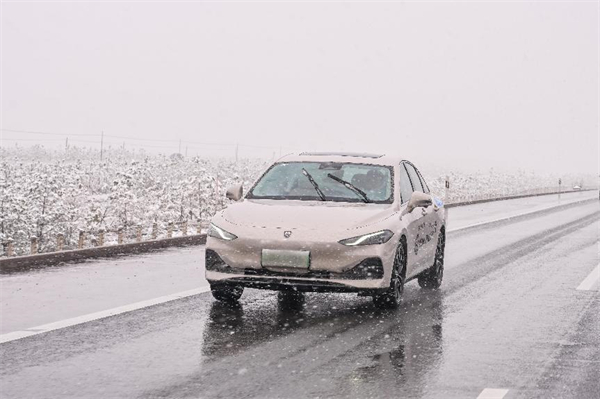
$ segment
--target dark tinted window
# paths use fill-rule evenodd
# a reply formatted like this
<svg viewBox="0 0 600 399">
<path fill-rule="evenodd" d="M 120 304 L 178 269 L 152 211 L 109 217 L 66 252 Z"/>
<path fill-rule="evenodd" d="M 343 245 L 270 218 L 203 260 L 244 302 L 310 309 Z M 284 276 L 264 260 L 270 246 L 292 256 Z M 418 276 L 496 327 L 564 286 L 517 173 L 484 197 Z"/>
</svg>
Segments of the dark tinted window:
<svg viewBox="0 0 600 399">
<path fill-rule="evenodd" d="M 411 164 L 407 163 L 404 164 L 408 172 L 408 174 L 412 183 L 413 191 L 415 191 L 424 192 L 418 175 L 414 168 Z"/>
<path fill-rule="evenodd" d="M 399 180 L 401 199 L 401 203 L 407 202 L 410 198 L 413 191 L 412 186 L 407 173 L 402 163 L 399 169 L 400 169 L 399 174 Z"/>
<path fill-rule="evenodd" d="M 360 202 L 362 197 L 338 181 L 330 177 L 330 175 L 346 181 L 365 193 L 370 201 L 376 203 L 393 203 L 393 169 L 387 166 L 352 163 L 313 162 L 275 163 L 258 181 L 245 198 L 285 200 L 320 200 L 317 191 L 304 171 L 310 175 L 328 201 L 349 202 Z"/>
</svg>

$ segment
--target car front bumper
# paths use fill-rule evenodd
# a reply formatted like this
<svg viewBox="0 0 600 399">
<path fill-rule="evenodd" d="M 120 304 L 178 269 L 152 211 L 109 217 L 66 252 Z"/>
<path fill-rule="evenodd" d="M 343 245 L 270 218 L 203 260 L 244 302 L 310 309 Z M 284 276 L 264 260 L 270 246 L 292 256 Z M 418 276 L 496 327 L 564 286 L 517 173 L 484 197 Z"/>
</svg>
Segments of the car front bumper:
<svg viewBox="0 0 600 399">
<path fill-rule="evenodd" d="M 399 238 L 395 237 L 383 244 L 358 246 L 348 246 L 340 244 L 337 236 L 323 237 L 312 231 L 294 231 L 292 239 L 286 239 L 280 230 L 271 231 L 267 228 L 256 235 L 242 235 L 234 240 L 227 241 L 208 236 L 206 248 L 206 278 L 211 285 L 232 284 L 253 288 L 279 290 L 291 289 L 305 291 L 332 292 L 363 292 L 384 290 L 389 287 L 393 262 Z M 262 250 L 309 251 L 309 265 L 307 269 L 264 266 L 262 260 Z M 224 267 L 215 267 L 210 259 L 213 254 Z M 379 262 L 380 270 L 370 268 L 374 261 Z M 353 233 L 341 232 L 338 236 L 347 238 Z M 364 273 L 364 267 L 369 267 L 369 273 Z"/>
</svg>

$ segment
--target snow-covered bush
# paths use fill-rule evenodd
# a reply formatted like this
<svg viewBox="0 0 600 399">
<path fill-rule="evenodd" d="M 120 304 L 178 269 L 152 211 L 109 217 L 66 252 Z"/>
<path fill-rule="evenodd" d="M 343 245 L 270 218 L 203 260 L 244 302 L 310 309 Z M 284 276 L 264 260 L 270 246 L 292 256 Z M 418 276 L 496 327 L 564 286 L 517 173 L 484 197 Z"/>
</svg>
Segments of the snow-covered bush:
<svg viewBox="0 0 600 399">
<path fill-rule="evenodd" d="M 207 160 L 195 157 L 188 159 L 178 156 L 149 155 L 143 152 L 126 151 L 121 149 L 105 151 L 102 162 L 98 150 L 72 147 L 67 152 L 51 151 L 38 146 L 30 148 L 0 148 L 1 163 L 0 182 L 0 242 L 13 241 L 15 253 L 19 255 L 28 253 L 31 236 L 38 238 L 40 253 L 56 249 L 56 237 L 60 232 L 65 238 L 65 248 L 76 247 L 80 229 L 97 238 L 99 231 L 114 232 L 123 227 L 129 239 L 134 238 L 140 226 L 145 236 L 150 236 L 152 223 L 157 223 L 159 236 L 164 236 L 169 223 L 179 224 L 186 221 L 192 226 L 207 222 L 214 213 L 226 205 L 225 190 L 231 184 L 243 182 L 246 188 L 267 165 L 265 161 L 243 159 L 237 163 L 225 160 Z"/>
<path fill-rule="evenodd" d="M 64 234 L 66 248 L 76 248 L 79 231 L 85 231 L 89 237 L 98 237 L 101 230 L 106 232 L 105 244 L 116 241 L 116 230 L 123 228 L 129 241 L 134 239 L 140 227 L 145 240 L 151 236 L 153 223 L 157 224 L 159 237 L 164 237 L 170 222 L 178 226 L 187 221 L 190 233 L 196 233 L 199 223 L 206 223 L 214 213 L 226 205 L 225 192 L 230 185 L 240 183 L 247 189 L 268 165 L 269 161 L 242 159 L 237 162 L 227 159 L 208 160 L 196 157 L 187 158 L 180 155 L 150 155 L 142 151 L 129 151 L 121 148 L 105 150 L 101 161 L 99 151 L 95 149 L 72 147 L 62 151 L 48 150 L 41 146 L 0 148 L 0 242 L 13 241 L 15 254 L 28 254 L 31 237 L 37 237 L 40 252 L 55 251 L 57 234 Z M 449 176 L 451 183 L 450 197 L 446 201 L 457 201 L 476 197 L 515 195 L 533 189 L 557 187 L 557 177 L 522 172 L 514 174 L 498 173 L 493 170 L 479 173 L 433 172 L 421 168 L 432 191 L 442 198 L 445 194 L 445 176 Z M 564 187 L 583 183 L 579 176 L 563 177 Z M 0 256 L 6 255 L 4 248 L 0 247 Z"/>
</svg>

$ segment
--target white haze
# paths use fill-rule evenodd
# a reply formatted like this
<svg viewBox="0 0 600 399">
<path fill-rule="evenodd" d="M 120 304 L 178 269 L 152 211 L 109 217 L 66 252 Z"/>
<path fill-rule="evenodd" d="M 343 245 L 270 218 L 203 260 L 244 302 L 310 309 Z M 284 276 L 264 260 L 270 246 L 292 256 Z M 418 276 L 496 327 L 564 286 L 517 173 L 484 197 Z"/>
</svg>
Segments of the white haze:
<svg viewBox="0 0 600 399">
<path fill-rule="evenodd" d="M 8 130 L 38 131 L 68 135 L 73 144 L 99 147 L 99 133 L 104 131 L 106 145 L 144 148 L 151 152 L 177 152 L 181 141 L 192 154 L 233 156 L 238 143 L 240 156 L 270 156 L 293 150 L 330 150 L 395 152 L 419 163 L 441 168 L 525 170 L 558 173 L 598 173 L 598 4 L 590 2 L 424 3 L 235 3 L 2 3 L 2 146 L 43 144 L 49 147 L 63 145 L 66 136 L 23 133 Z"/>
</svg>

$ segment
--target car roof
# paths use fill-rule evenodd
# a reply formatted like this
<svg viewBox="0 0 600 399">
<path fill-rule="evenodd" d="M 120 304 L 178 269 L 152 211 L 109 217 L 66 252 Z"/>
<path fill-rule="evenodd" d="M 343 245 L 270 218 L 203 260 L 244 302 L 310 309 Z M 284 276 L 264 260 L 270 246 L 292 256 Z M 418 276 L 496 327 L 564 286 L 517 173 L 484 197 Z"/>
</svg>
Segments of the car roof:
<svg viewBox="0 0 600 399">
<path fill-rule="evenodd" d="M 281 157 L 277 162 L 329 162 L 352 163 L 358 163 L 390 166 L 397 165 L 404 159 L 400 157 L 391 155 L 381 154 L 342 152 L 304 152 L 300 153 L 290 154 Z"/>
</svg>

